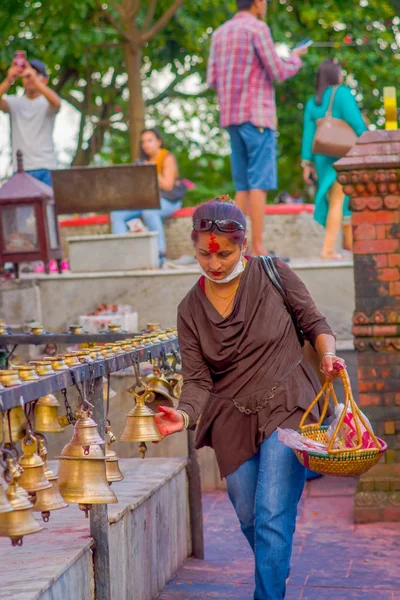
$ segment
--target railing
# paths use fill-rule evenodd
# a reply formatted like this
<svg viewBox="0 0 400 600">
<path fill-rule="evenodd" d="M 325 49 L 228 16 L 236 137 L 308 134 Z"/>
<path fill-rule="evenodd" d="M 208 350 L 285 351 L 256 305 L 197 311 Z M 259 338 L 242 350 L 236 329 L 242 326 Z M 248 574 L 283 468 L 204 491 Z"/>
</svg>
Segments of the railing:
<svg viewBox="0 0 400 600">
<path fill-rule="evenodd" d="M 103 377 L 118 371 L 131 367 L 138 362 L 144 362 L 179 351 L 177 338 L 173 337 L 167 341 L 157 342 L 108 358 L 101 359 L 71 367 L 66 371 L 60 371 L 55 374 L 41 377 L 39 381 L 27 382 L 0 391 L 1 410 L 6 411 L 12 408 L 30 403 L 47 394 L 62 390 L 76 384 L 89 385 L 93 391 L 91 399 L 93 417 L 97 424 L 100 436 L 105 437 L 106 422 L 103 394 Z M 110 600 L 111 596 L 108 521 L 108 506 L 104 505 L 94 505 L 90 511 L 90 534 L 95 543 L 93 558 L 94 562 L 95 594 L 96 600 Z M 188 469 L 190 513 L 193 556 L 202 559 L 204 555 L 200 473 L 194 446 L 193 432 L 188 432 Z M 1 336 L 0 344 L 7 345 L 13 344 L 12 336 Z M 78 342 L 79 335 L 73 335 L 73 341 Z M 96 336 L 96 342 L 101 338 L 100 334 Z M 39 337 L 47 339 L 51 335 Z"/>
</svg>

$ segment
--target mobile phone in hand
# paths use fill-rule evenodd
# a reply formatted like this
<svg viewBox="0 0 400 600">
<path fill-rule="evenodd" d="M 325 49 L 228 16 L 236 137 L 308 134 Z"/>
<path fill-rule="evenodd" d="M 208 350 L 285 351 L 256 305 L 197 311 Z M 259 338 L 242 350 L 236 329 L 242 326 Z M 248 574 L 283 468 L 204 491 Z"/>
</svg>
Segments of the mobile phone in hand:
<svg viewBox="0 0 400 600">
<path fill-rule="evenodd" d="M 26 52 L 22 50 L 18 50 L 14 52 L 14 57 L 13 61 L 14 65 L 18 67 L 21 72 L 25 69 L 27 60 L 26 56 Z"/>
<path fill-rule="evenodd" d="M 296 45 L 294 49 L 301 48 L 307 48 L 311 46 L 314 42 L 312 39 L 308 38 L 306 38 Z"/>
</svg>

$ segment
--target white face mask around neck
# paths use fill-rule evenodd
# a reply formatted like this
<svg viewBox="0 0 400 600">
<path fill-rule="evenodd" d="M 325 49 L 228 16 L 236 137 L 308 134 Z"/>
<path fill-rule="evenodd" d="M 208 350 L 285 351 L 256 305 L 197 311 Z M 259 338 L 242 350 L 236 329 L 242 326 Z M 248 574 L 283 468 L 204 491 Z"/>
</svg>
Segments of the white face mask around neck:
<svg viewBox="0 0 400 600">
<path fill-rule="evenodd" d="M 243 256 L 241 255 L 238 262 L 232 271 L 228 276 L 223 279 L 216 280 L 210 277 L 202 268 L 200 264 L 199 265 L 200 271 L 203 276 L 214 283 L 219 284 L 227 283 L 231 281 L 238 276 L 243 272 L 245 267 L 244 264 Z"/>
</svg>

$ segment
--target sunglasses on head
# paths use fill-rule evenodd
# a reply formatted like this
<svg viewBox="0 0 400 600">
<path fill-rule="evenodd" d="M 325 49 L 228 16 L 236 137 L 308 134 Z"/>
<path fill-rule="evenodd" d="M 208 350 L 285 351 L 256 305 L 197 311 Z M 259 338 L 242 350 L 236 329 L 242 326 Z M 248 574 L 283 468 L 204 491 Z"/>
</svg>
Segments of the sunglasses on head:
<svg viewBox="0 0 400 600">
<path fill-rule="evenodd" d="M 197 232 L 204 232 L 211 231 L 214 226 L 221 232 L 226 233 L 230 233 L 246 229 L 242 224 L 234 220 L 228 219 L 219 220 L 205 219 L 198 219 L 193 222 L 193 229 Z"/>
</svg>

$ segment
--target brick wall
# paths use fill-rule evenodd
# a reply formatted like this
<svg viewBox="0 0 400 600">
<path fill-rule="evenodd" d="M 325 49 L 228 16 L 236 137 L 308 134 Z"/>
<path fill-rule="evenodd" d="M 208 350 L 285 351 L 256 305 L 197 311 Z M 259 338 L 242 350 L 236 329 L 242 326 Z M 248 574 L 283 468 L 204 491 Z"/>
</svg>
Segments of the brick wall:
<svg viewBox="0 0 400 600">
<path fill-rule="evenodd" d="M 384 438 L 388 446 L 383 462 L 361 478 L 355 501 L 355 521 L 360 522 L 379 520 L 400 520 L 399 475 L 398 465 L 392 463 L 400 463 L 400 158 L 400 132 L 377 131 L 364 134 L 350 154 L 336 164 L 345 193 L 351 196 L 352 219 L 354 243 L 354 271 L 356 306 L 353 318 L 353 333 L 358 354 L 358 382 L 360 407 L 369 418 L 378 437 Z"/>
</svg>

